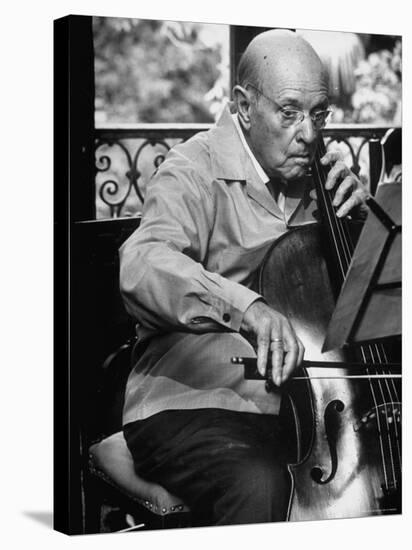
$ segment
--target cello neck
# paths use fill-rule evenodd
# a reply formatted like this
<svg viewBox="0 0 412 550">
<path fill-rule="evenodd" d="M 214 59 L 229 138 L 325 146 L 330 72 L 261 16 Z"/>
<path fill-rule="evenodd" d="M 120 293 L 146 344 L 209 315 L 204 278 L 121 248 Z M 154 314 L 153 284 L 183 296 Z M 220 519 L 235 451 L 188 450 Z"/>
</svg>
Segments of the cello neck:
<svg viewBox="0 0 412 550">
<path fill-rule="evenodd" d="M 340 290 L 349 267 L 353 250 L 353 245 L 349 236 L 346 221 L 336 216 L 335 208 L 332 203 L 334 191 L 325 190 L 325 186 L 327 179 L 328 171 L 327 167 L 323 166 L 320 161 L 326 152 L 326 149 L 322 138 L 320 136 L 312 168 L 312 175 L 314 186 L 316 190 L 318 207 L 321 216 L 322 226 L 323 230 L 326 236 L 327 246 L 328 267 L 332 269 L 334 276 L 334 280 L 339 284 L 336 290 Z"/>
</svg>

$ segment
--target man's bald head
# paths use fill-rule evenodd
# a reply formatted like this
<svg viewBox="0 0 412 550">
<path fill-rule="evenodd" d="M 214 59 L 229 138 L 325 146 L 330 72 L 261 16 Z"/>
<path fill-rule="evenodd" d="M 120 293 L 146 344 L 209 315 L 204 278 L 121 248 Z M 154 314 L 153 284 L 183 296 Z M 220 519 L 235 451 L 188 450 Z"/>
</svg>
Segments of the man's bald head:
<svg viewBox="0 0 412 550">
<path fill-rule="evenodd" d="M 327 75 L 318 55 L 309 43 L 294 32 L 281 29 L 274 29 L 260 34 L 251 41 L 241 58 L 238 68 L 238 84 L 244 87 L 249 84 L 260 89 L 264 86 L 266 80 L 274 78 L 279 74 L 298 72 L 309 70 L 318 74 L 323 81 L 327 83 Z"/>
<path fill-rule="evenodd" d="M 328 85 L 325 71 L 317 54 L 309 43 L 292 31 L 282 30 L 272 30 L 261 34 L 252 40 L 242 57 L 239 67 L 239 84 L 234 87 L 233 96 L 238 120 L 250 149 L 268 177 L 281 179 L 285 182 L 297 180 L 304 177 L 315 151 L 320 129 L 312 115 L 327 112 L 329 104 L 328 97 Z"/>
</svg>

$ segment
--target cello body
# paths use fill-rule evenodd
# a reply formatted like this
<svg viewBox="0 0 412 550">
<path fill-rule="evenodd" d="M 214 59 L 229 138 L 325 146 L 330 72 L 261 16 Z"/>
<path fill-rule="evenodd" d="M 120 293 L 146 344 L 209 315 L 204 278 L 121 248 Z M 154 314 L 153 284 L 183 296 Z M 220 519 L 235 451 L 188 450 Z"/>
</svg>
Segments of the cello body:
<svg viewBox="0 0 412 550">
<path fill-rule="evenodd" d="M 289 400 L 296 430 L 297 452 L 295 461 L 288 466 L 292 481 L 292 488 L 287 519 L 291 521 L 357 517 L 401 513 L 400 469 L 401 439 L 400 388 L 392 381 L 382 380 L 371 382 L 367 379 L 354 380 L 348 377 L 348 369 L 305 369 L 306 381 L 289 381 L 284 388 L 285 395 Z M 259 271 L 258 289 L 270 306 L 287 316 L 305 347 L 305 359 L 324 362 L 333 361 L 347 362 L 355 356 L 366 362 L 372 350 L 352 350 L 351 356 L 341 350 L 323 353 L 321 349 L 339 288 L 332 286 L 333 274 L 325 260 L 327 252 L 319 224 L 314 223 L 292 229 L 273 244 Z"/>
</svg>

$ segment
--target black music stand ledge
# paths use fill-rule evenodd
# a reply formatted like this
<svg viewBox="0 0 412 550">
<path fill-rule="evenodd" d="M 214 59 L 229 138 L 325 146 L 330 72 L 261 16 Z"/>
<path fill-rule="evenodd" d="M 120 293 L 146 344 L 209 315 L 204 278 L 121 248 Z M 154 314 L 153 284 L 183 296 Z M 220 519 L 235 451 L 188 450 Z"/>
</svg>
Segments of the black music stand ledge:
<svg viewBox="0 0 412 550">
<path fill-rule="evenodd" d="M 397 183 L 389 183 L 378 186 L 376 198 L 370 197 L 367 201 L 370 211 L 356 247 L 348 272 L 329 325 L 322 351 L 340 348 L 347 344 L 360 344 L 365 342 L 378 341 L 401 335 L 401 185 Z"/>
</svg>

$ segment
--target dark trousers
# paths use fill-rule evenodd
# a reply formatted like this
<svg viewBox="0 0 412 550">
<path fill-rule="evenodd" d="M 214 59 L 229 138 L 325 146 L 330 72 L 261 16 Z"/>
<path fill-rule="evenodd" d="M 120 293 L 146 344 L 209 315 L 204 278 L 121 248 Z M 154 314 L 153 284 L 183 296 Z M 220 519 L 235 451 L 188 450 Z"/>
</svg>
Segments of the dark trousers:
<svg viewBox="0 0 412 550">
<path fill-rule="evenodd" d="M 273 416 L 234 412 L 220 409 L 165 411 L 141 421 L 130 423 L 124 427 L 124 434 L 135 463 L 136 471 L 146 479 L 160 484 L 172 493 L 183 499 L 192 509 L 195 525 L 223 525 L 282 521 L 286 519 L 290 490 L 290 478 L 286 465 L 286 445 L 278 418 Z"/>
</svg>

